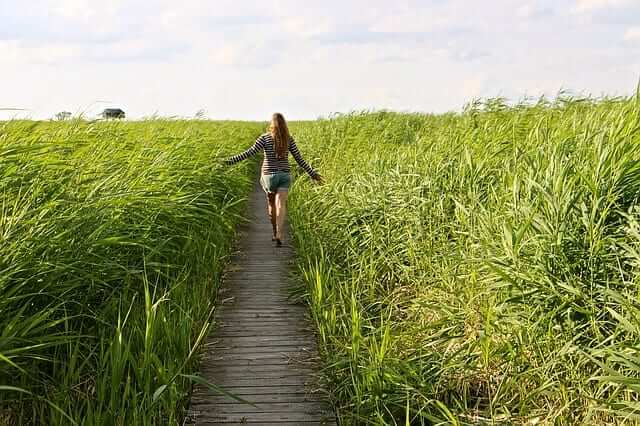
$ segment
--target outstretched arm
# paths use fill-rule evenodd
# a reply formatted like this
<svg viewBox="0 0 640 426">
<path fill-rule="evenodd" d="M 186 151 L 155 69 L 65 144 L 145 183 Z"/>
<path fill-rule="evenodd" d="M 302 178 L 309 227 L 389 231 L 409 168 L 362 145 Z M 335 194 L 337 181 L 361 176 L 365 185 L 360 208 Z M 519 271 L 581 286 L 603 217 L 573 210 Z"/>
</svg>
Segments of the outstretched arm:
<svg viewBox="0 0 640 426">
<path fill-rule="evenodd" d="M 238 162 L 246 159 L 254 155 L 260 151 L 264 149 L 264 142 L 260 136 L 251 147 L 245 151 L 240 154 L 234 156 L 224 161 L 228 165 L 234 164 Z"/>
<path fill-rule="evenodd" d="M 309 174 L 309 176 L 315 180 L 320 180 L 320 175 L 303 159 L 301 154 L 296 145 L 295 140 L 291 138 L 289 146 L 289 150 L 298 164 Z"/>
</svg>

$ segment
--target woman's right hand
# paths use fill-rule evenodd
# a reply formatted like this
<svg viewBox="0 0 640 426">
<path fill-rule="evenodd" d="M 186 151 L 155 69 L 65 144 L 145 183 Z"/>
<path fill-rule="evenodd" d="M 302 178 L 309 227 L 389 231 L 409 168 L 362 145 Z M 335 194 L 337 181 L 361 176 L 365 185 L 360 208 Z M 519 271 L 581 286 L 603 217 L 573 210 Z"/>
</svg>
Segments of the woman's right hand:
<svg viewBox="0 0 640 426">
<path fill-rule="evenodd" d="M 324 181 L 322 177 L 320 174 L 316 174 L 313 178 L 314 181 L 318 184 L 323 184 L 324 182 Z"/>
</svg>

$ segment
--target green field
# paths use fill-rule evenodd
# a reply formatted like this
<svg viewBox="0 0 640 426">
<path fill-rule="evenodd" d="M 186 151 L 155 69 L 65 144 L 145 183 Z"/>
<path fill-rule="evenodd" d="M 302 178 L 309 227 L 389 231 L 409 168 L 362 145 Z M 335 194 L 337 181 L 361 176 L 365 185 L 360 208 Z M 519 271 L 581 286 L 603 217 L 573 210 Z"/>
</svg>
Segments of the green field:
<svg viewBox="0 0 640 426">
<path fill-rule="evenodd" d="M 317 328 L 326 381 L 342 424 L 636 424 L 640 415 L 640 97 L 625 99 L 561 99 L 509 106 L 499 99 L 475 102 L 460 113 L 433 115 L 384 112 L 342 114 L 315 121 L 290 124 L 304 157 L 323 175 L 326 184 L 316 187 L 304 175 L 292 186 L 289 215 L 297 254 L 297 270 Z M 248 147 L 265 128 L 265 123 L 155 120 L 136 122 L 0 122 L 0 219 L 0 423 L 86 424 L 95 425 L 180 424 L 197 364 L 197 349 L 209 327 L 214 294 L 256 170 L 255 161 L 222 168 L 219 160 Z"/>
<path fill-rule="evenodd" d="M 389 113 L 349 114 L 295 126 L 293 131 L 318 160 L 314 162 L 329 183 L 319 191 L 296 190 L 291 196 L 291 219 L 300 258 L 299 269 L 306 283 L 334 399 L 345 424 L 497 423 L 510 424 L 634 424 L 640 417 L 640 206 L 640 98 L 627 99 L 563 99 L 507 107 L 500 98 L 470 105 L 463 114 L 427 115 Z"/>
<path fill-rule="evenodd" d="M 214 293 L 255 169 L 251 162 L 232 169 L 222 167 L 219 160 L 238 150 L 238 144 L 248 144 L 264 129 L 264 124 L 157 121 L 131 123 L 74 121 L 61 123 L 13 122 L 0 123 L 0 203 L 2 207 L 0 261 L 0 424 L 70 424 L 71 420 L 90 425 L 178 424 L 192 380 L 186 377 L 196 371 L 194 352 L 210 321 Z"/>
</svg>

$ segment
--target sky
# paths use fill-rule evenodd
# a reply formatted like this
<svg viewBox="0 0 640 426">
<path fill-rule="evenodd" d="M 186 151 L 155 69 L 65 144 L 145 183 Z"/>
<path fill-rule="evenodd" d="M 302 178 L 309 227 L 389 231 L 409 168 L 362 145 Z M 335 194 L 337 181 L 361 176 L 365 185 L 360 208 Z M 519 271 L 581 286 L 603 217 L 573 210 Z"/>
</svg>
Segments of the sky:
<svg viewBox="0 0 640 426">
<path fill-rule="evenodd" d="M 28 0 L 0 0 L 0 110 L 0 118 L 25 117 L 47 120 L 62 110 L 93 117 L 106 107 L 122 107 L 129 118 L 202 116 L 215 119 L 267 120 L 277 110 L 290 119 L 313 119 L 341 112 L 382 109 L 434 113 L 460 110 L 472 99 L 502 96 L 516 102 L 524 97 L 555 96 L 560 89 L 583 95 L 631 95 L 640 81 L 640 0 L 325 0 L 321 1 L 265 0 Z"/>
</svg>

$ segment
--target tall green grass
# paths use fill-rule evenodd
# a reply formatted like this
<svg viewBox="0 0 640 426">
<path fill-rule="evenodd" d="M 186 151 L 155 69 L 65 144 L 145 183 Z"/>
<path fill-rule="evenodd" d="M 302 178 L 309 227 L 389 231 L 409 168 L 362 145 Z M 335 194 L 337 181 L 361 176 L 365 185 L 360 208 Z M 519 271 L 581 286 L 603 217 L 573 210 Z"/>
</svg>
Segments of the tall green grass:
<svg viewBox="0 0 640 426">
<path fill-rule="evenodd" d="M 291 220 L 307 294 L 319 331 L 327 378 L 343 424 L 634 424 L 640 417 L 640 206 L 640 99 L 559 99 L 509 106 L 500 98 L 470 104 L 462 114 L 426 115 L 383 112 L 347 114 L 292 126 L 293 132 L 317 158 L 311 158 L 328 183 L 318 188 L 302 181 L 291 194 Z"/>
<path fill-rule="evenodd" d="M 222 168 L 217 160 L 251 143 L 263 127 L 252 123 L 155 120 L 135 123 L 74 121 L 61 123 L 18 121 L 0 123 L 0 389 L 0 424 L 65 424 L 102 425 L 177 424 L 182 417 L 195 365 L 195 353 L 210 324 L 216 287 L 250 183 L 253 167 L 249 162 L 232 169 Z"/>
</svg>

